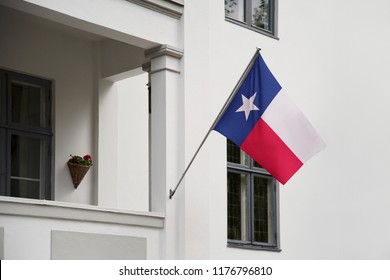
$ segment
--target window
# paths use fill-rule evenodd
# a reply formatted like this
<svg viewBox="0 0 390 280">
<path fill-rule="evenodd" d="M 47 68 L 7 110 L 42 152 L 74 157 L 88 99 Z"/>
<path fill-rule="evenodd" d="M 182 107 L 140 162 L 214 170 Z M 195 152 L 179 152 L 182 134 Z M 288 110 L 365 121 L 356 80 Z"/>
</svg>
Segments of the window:
<svg viewBox="0 0 390 280">
<path fill-rule="evenodd" d="M 232 142 L 228 139 L 227 146 L 227 159 L 228 163 L 227 182 L 227 192 L 228 200 L 227 204 L 228 210 L 228 242 L 229 246 L 257 249 L 279 250 L 278 225 L 278 192 L 276 180 L 256 162 L 241 150 Z"/>
<path fill-rule="evenodd" d="M 0 69 L 0 182 L 0 195 L 7 196 L 40 199 L 52 199 L 51 182 L 51 161 L 52 139 L 51 114 L 52 109 L 51 102 L 51 81 L 46 80 L 6 70 Z"/>
<path fill-rule="evenodd" d="M 276 22 L 277 0 L 225 0 L 225 17 L 228 21 L 236 23 L 243 26 L 262 33 L 270 36 L 275 37 L 276 35 Z"/>
</svg>

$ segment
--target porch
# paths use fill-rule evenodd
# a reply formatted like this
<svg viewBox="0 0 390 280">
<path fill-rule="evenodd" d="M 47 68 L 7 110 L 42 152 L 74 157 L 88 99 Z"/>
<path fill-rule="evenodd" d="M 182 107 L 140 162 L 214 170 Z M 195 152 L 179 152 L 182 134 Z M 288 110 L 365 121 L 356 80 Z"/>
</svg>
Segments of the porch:
<svg viewBox="0 0 390 280">
<path fill-rule="evenodd" d="M 0 198 L 0 246 L 0 257 L 8 259 L 125 258 L 165 258 L 165 247 L 167 187 L 175 178 L 167 173 L 167 169 L 178 170 L 179 123 L 166 124 L 167 120 L 177 122 L 179 92 L 180 88 L 180 60 L 183 55 L 179 36 L 180 20 L 183 7 L 182 1 L 146 1 L 102 1 L 98 6 L 91 1 L 87 12 L 80 13 L 85 7 L 78 7 L 78 1 L 65 5 L 35 1 L 1 1 L 0 6 L 0 35 L 6 39 L 0 46 L 0 67 L 6 76 L 10 72 L 47 81 L 51 84 L 50 117 L 51 130 L 47 132 L 48 150 L 47 162 L 42 163 L 42 157 L 38 158 L 37 166 L 44 166 L 49 173 L 37 172 L 45 178 L 32 178 L 39 184 L 38 199 L 28 199 L 26 190 L 18 190 L 18 198 L 12 195 L 12 180 L 24 180 L 24 176 L 13 176 L 12 166 L 24 166 L 31 154 L 20 155 L 16 164 L 9 139 L 15 134 L 15 129 L 6 112 L 0 119 L 1 150 L 4 155 L 0 162 L 2 194 Z M 71 154 L 92 154 L 94 164 L 76 190 L 73 185 L 67 164 Z M 48 185 L 51 189 L 49 198 L 41 195 Z M 10 93 L 5 89 L 5 100 L 10 99 Z M 1 108 L 8 106 L 6 102 L 0 102 Z M 27 137 L 34 137 L 29 130 Z M 113 16 L 108 16 L 108 8 Z"/>
</svg>

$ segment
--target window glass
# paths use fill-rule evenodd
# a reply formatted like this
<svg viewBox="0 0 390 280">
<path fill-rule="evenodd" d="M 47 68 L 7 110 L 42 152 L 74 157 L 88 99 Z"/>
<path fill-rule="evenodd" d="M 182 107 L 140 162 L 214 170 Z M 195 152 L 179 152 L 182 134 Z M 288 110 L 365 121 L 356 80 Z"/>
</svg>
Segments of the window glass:
<svg viewBox="0 0 390 280">
<path fill-rule="evenodd" d="M 228 162 L 233 163 L 249 166 L 249 156 L 231 141 L 229 139 L 227 142 L 227 158 Z"/>
<path fill-rule="evenodd" d="M 6 154 L 6 149 L 5 142 L 6 134 L 5 129 L 0 128 L 0 191 L 2 186 L 5 186 L 6 174 L 6 166 L 5 159 L 4 155 Z"/>
<path fill-rule="evenodd" d="M 43 153 L 44 151 L 44 140 L 27 136 L 15 135 L 11 135 L 11 196 L 34 198 L 39 198 L 44 191 L 44 168 L 45 166 Z"/>
<path fill-rule="evenodd" d="M 245 9 L 244 0 L 225 0 L 225 16 L 243 22 L 245 19 Z"/>
<path fill-rule="evenodd" d="M 272 186 L 273 182 L 272 178 L 263 177 L 259 176 L 254 176 L 254 195 L 253 193 L 254 201 L 254 241 L 256 242 L 273 243 L 273 229 L 272 222 L 273 218 L 272 215 L 273 211 L 272 207 L 273 195 Z"/>
<path fill-rule="evenodd" d="M 7 70 L 0 68 L 0 195 L 28 198 L 52 200 L 52 181 L 51 166 L 52 144 L 53 131 L 51 125 L 51 116 L 52 112 L 51 95 L 52 82 L 48 80 Z"/>
<path fill-rule="evenodd" d="M 11 178 L 11 194 L 9 194 L 13 197 L 19 197 L 35 199 L 39 199 L 41 197 L 39 196 L 40 190 L 40 183 L 36 181 L 25 180 L 15 179 Z"/>
<path fill-rule="evenodd" d="M 239 240 L 245 241 L 248 240 L 248 227 L 247 222 L 248 208 L 247 189 L 248 175 L 240 173 L 228 172 L 228 239 Z"/>
<path fill-rule="evenodd" d="M 228 244 L 235 247 L 256 248 L 278 250 L 277 227 L 278 208 L 277 201 L 277 184 L 275 179 L 263 168 L 231 141 L 227 139 L 227 193 L 228 199 L 227 203 L 228 227 Z"/>
<path fill-rule="evenodd" d="M 269 0 L 252 0 L 252 25 L 259 28 L 267 30 L 270 30 L 270 9 Z"/>
<path fill-rule="evenodd" d="M 15 81 L 11 81 L 11 122 L 31 126 L 40 127 L 45 128 L 45 117 L 46 113 L 45 108 L 45 93 L 43 88 L 37 86 L 19 82 Z"/>
<path fill-rule="evenodd" d="M 260 164 L 253 160 L 253 166 L 257 168 L 263 168 Z"/>
<path fill-rule="evenodd" d="M 277 34 L 277 14 L 278 0 L 225 0 L 225 18 L 231 22 L 250 29 L 263 34 L 276 38 Z"/>
<path fill-rule="evenodd" d="M 1 69 L 0 70 L 0 125 L 3 124 L 5 124 L 6 114 L 6 102 L 5 87 L 6 89 L 5 80 L 5 75 Z"/>
</svg>

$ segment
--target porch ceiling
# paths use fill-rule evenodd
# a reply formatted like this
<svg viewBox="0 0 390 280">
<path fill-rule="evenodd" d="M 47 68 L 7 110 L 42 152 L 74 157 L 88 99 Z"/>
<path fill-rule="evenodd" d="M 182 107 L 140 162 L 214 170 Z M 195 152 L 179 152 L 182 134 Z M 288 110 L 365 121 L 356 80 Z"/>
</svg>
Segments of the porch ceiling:
<svg viewBox="0 0 390 280">
<path fill-rule="evenodd" d="M 103 39 L 110 39 L 141 48 L 146 49 L 152 48 L 165 43 L 176 46 L 180 45 L 178 33 L 180 26 L 179 19 L 168 15 L 172 9 L 180 15 L 182 4 L 176 2 L 161 0 L 125 1 L 100 1 L 99 5 L 95 5 L 94 0 L 87 0 L 81 4 L 78 0 L 69 0 L 65 5 L 60 1 L 22 0 L 2 0 L 0 3 L 0 8 L 4 9 L 9 8 L 5 12 L 15 13 L 19 10 L 19 17 L 25 18 L 25 20 L 43 27 L 53 29 L 92 41 L 99 41 Z M 147 7 L 139 4 L 142 2 L 148 3 Z M 156 26 L 159 26 L 160 31 L 156 32 Z M 151 9 L 156 6 L 160 9 Z M 174 9 L 179 8 L 179 13 Z M 156 1 L 160 4 L 154 3 Z"/>
<path fill-rule="evenodd" d="M 52 31 L 57 33 L 66 35 L 82 40 L 92 42 L 98 42 L 102 40 L 107 39 L 105 37 L 95 34 L 62 24 L 27 13 L 4 6 L 0 4 L 0 18 L 14 18 L 14 20 L 18 21 L 26 25 L 34 26 L 40 29 Z M 12 26 L 9 27 L 12 29 Z"/>
</svg>

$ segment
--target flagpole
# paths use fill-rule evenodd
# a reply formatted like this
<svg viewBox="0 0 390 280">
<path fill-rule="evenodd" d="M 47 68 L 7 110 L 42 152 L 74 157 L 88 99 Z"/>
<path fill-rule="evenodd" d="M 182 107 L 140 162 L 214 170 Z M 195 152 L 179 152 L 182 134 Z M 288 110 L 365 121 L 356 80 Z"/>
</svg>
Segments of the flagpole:
<svg viewBox="0 0 390 280">
<path fill-rule="evenodd" d="M 258 56 L 260 54 L 261 48 L 256 47 L 256 51 L 241 77 L 231 93 L 220 111 L 215 119 L 213 123 L 200 144 L 186 168 L 181 176 L 174 189 L 170 189 L 169 198 L 170 200 L 173 197 L 176 191 L 180 185 L 190 167 L 201 149 L 211 132 L 219 121 L 226 110 L 230 104 L 235 95 L 236 92 L 243 82 Z"/>
</svg>

